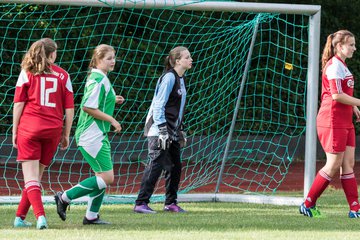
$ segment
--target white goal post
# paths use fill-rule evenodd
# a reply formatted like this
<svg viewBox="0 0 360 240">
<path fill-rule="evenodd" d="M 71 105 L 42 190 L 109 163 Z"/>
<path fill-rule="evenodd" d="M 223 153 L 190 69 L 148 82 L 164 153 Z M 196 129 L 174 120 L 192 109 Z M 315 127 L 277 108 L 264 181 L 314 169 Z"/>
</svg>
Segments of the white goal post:
<svg viewBox="0 0 360 240">
<path fill-rule="evenodd" d="M 303 195 L 306 196 L 315 177 L 316 165 L 316 148 L 317 144 L 316 131 L 316 122 L 319 81 L 319 54 L 321 6 L 317 5 L 284 4 L 264 3 L 233 2 L 225 1 L 198 1 L 198 2 L 183 0 L 170 1 L 166 0 L 148 0 L 138 1 L 116 0 L 17 0 L 0 0 L 0 3 L 13 3 L 47 5 L 85 6 L 104 7 L 150 9 L 156 8 L 161 9 L 170 9 L 200 11 L 239 12 L 266 13 L 293 14 L 301 14 L 309 17 L 308 47 L 307 84 L 306 90 L 307 94 L 306 99 L 306 132 L 305 141 L 304 184 Z M 216 192 L 211 194 L 180 194 L 179 201 L 218 201 L 241 202 L 248 202 L 289 205 L 299 205 L 303 200 L 302 198 L 255 195 L 221 194 Z M 0 203 L 11 202 L 18 202 L 20 197 L 0 197 Z M 49 197 L 44 200 L 52 203 L 53 199 Z M 111 196 L 106 197 L 111 198 Z"/>
</svg>

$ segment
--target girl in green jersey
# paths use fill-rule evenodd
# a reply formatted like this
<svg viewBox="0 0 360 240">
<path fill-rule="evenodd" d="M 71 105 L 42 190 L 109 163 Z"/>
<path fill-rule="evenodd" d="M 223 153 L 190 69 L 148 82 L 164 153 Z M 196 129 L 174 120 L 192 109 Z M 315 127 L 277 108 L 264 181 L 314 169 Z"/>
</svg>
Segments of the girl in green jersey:
<svg viewBox="0 0 360 240">
<path fill-rule="evenodd" d="M 109 224 L 109 222 L 104 221 L 99 218 L 99 212 L 105 192 L 107 186 L 111 184 L 114 180 L 113 163 L 112 165 L 110 143 L 107 134 L 113 125 L 115 133 L 121 132 L 121 125 L 113 116 L 115 103 L 120 104 L 124 102 L 124 98 L 116 94 L 107 76 L 108 73 L 114 69 L 115 63 L 115 52 L 114 48 L 108 45 L 102 44 L 95 48 L 89 67 L 91 71 L 87 79 L 81 104 L 81 110 L 75 135 L 77 144 L 80 151 L 95 173 L 95 176 L 85 179 L 70 189 L 64 192 L 59 192 L 55 195 L 55 199 L 57 206 L 57 212 L 62 220 L 66 221 L 66 210 L 71 200 L 87 195 L 89 195 L 88 205 L 86 214 L 83 220 L 83 225 L 92 224 Z"/>
</svg>

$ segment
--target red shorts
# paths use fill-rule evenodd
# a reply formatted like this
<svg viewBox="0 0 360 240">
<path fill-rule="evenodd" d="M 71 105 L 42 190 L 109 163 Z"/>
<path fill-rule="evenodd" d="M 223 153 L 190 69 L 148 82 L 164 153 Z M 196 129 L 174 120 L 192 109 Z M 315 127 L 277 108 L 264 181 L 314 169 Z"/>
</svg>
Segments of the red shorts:
<svg viewBox="0 0 360 240">
<path fill-rule="evenodd" d="M 33 136 L 31 137 L 18 134 L 17 137 L 17 144 L 18 150 L 17 161 L 40 160 L 41 165 L 49 166 L 53 158 L 59 144 L 61 138 L 61 134 L 57 137 L 48 138 L 44 138 Z"/>
<path fill-rule="evenodd" d="M 355 130 L 354 128 L 342 129 L 336 129 L 324 127 L 317 127 L 317 131 L 319 140 L 323 148 L 326 153 L 336 153 L 345 152 L 345 150 L 347 146 L 355 147 Z"/>
</svg>

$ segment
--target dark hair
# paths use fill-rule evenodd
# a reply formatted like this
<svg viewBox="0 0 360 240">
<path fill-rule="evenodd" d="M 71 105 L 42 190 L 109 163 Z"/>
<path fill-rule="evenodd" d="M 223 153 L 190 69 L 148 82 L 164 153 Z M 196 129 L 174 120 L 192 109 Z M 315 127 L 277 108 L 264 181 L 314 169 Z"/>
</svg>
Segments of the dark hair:
<svg viewBox="0 0 360 240">
<path fill-rule="evenodd" d="M 322 58 L 322 70 L 325 68 L 326 64 L 336 53 L 336 47 L 338 43 L 344 44 L 347 42 L 350 37 L 354 37 L 354 36 L 350 31 L 346 30 L 340 30 L 336 32 L 332 34 L 330 34 L 327 38 L 327 40 L 323 51 Z"/>
<path fill-rule="evenodd" d="M 165 64 L 165 71 L 169 71 L 168 70 L 175 67 L 176 60 L 180 59 L 181 57 L 181 52 L 188 50 L 187 48 L 182 46 L 180 46 L 173 48 L 169 53 L 169 54 L 165 59 L 164 66 Z"/>
</svg>

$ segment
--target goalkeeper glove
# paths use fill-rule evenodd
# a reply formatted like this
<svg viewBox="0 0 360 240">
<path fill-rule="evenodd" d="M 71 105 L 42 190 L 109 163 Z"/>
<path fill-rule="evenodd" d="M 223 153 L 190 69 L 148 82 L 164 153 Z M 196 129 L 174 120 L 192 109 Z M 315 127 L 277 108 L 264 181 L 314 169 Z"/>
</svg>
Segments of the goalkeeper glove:
<svg viewBox="0 0 360 240">
<path fill-rule="evenodd" d="M 179 141 L 180 147 L 186 147 L 187 143 L 187 136 L 185 131 L 179 131 Z"/>
<path fill-rule="evenodd" d="M 158 138 L 159 147 L 163 150 L 165 150 L 169 148 L 170 144 L 170 140 L 169 135 L 167 129 L 166 122 L 165 124 L 161 124 L 157 127 L 159 127 L 159 140 Z"/>
</svg>

